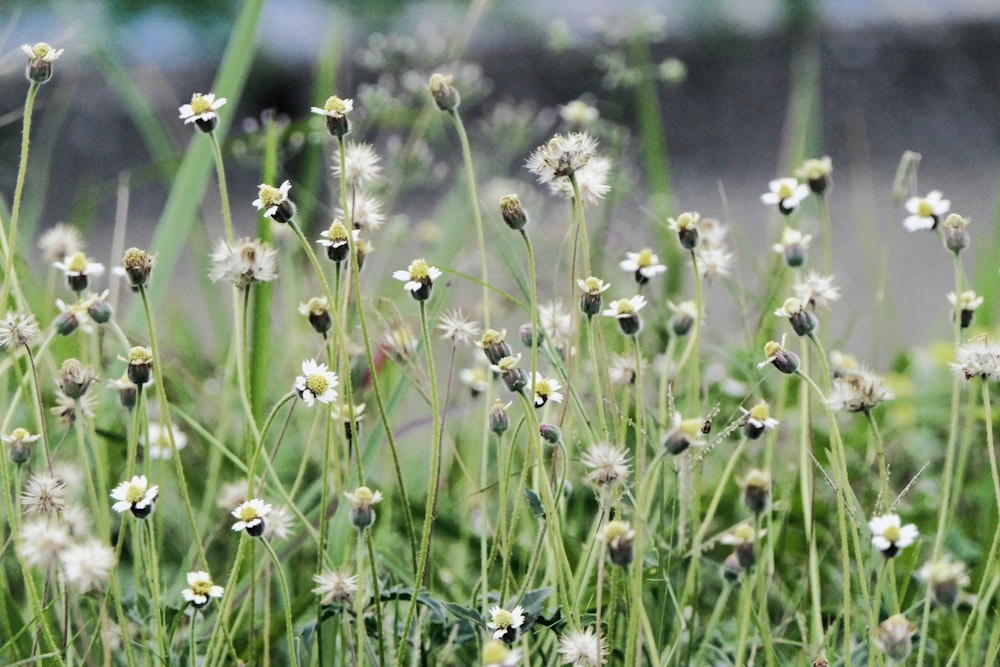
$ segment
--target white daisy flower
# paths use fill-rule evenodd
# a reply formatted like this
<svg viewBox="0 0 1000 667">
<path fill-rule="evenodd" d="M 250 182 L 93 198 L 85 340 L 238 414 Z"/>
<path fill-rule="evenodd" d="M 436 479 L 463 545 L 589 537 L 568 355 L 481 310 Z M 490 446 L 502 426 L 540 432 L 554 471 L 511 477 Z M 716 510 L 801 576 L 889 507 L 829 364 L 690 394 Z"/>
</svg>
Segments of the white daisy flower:
<svg viewBox="0 0 1000 667">
<path fill-rule="evenodd" d="M 486 623 L 488 629 L 492 631 L 492 637 L 497 640 L 504 639 L 508 641 L 513 640 L 517 635 L 518 630 L 522 627 L 525 621 L 524 609 L 519 605 L 508 611 L 495 604 L 490 610 L 490 614 L 491 620 Z"/>
<path fill-rule="evenodd" d="M 667 267 L 659 262 L 658 256 L 652 252 L 651 248 L 644 248 L 639 252 L 626 252 L 626 258 L 620 262 L 620 268 L 625 271 L 634 274 L 636 280 L 640 285 L 646 283 L 653 277 L 666 271 Z"/>
<path fill-rule="evenodd" d="M 232 511 L 231 515 L 240 520 L 233 524 L 232 529 L 235 533 L 246 529 L 247 534 L 253 537 L 258 537 L 263 534 L 265 526 L 264 517 L 273 509 L 271 505 L 258 498 L 254 498 L 243 502 Z"/>
<path fill-rule="evenodd" d="M 204 94 L 196 93 L 192 96 L 191 103 L 179 106 L 179 118 L 187 124 L 197 123 L 200 129 L 210 125 L 213 130 L 218 117 L 216 111 L 228 102 L 226 98 L 216 98 L 213 93 Z"/>
<path fill-rule="evenodd" d="M 551 378 L 546 378 L 536 371 L 534 379 L 534 404 L 536 408 L 542 407 L 549 401 L 556 403 L 562 403 L 564 395 L 559 391 L 562 387 L 558 380 Z"/>
<path fill-rule="evenodd" d="M 769 182 L 769 192 L 761 195 L 761 202 L 767 205 L 777 205 L 780 212 L 784 215 L 788 215 L 796 209 L 799 204 L 810 194 L 809 185 L 798 183 L 797 178 L 787 177 L 773 180 Z"/>
<path fill-rule="evenodd" d="M 133 476 L 131 480 L 122 481 L 110 494 L 111 498 L 117 501 L 112 507 L 115 512 L 122 513 L 130 510 L 136 518 L 142 519 L 147 517 L 152 512 L 160 490 L 157 485 L 149 486 L 147 478 L 143 476 Z"/>
<path fill-rule="evenodd" d="M 334 402 L 338 395 L 335 389 L 338 385 L 338 379 L 335 373 L 328 370 L 326 364 L 318 364 L 313 358 L 302 362 L 302 375 L 296 377 L 294 387 L 308 407 L 312 407 L 317 400 L 325 404 Z"/>
<path fill-rule="evenodd" d="M 910 214 L 903 222 L 904 226 L 908 231 L 931 230 L 935 229 L 940 220 L 940 217 L 950 210 L 950 200 L 943 199 L 941 191 L 933 190 L 924 197 L 913 197 L 906 201 L 905 207 Z"/>
<path fill-rule="evenodd" d="M 919 535 L 917 527 L 913 524 L 902 525 L 900 517 L 892 513 L 872 518 L 869 523 L 869 527 L 872 533 L 872 545 L 877 549 L 887 558 L 891 558 L 895 556 L 903 549 L 913 544 Z"/>
<path fill-rule="evenodd" d="M 393 272 L 393 278 L 404 282 L 404 289 L 409 292 L 414 299 L 422 301 L 428 299 L 433 282 L 442 275 L 441 270 L 427 264 L 423 258 L 413 260 L 406 270 L 398 270 Z"/>
<path fill-rule="evenodd" d="M 215 585 L 209 574 L 204 571 L 193 571 L 187 573 L 187 581 L 190 588 L 182 589 L 182 596 L 184 600 L 196 608 L 204 607 L 212 598 L 221 598 L 225 592 L 222 586 Z"/>
</svg>

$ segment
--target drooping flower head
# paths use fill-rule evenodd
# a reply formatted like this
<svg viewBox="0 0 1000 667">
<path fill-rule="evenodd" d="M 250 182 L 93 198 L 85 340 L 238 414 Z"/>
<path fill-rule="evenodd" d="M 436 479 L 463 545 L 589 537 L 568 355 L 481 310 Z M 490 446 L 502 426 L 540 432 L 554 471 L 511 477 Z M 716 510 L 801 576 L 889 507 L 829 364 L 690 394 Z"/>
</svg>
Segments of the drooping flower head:
<svg viewBox="0 0 1000 667">
<path fill-rule="evenodd" d="M 780 342 L 774 341 L 769 341 L 764 347 L 765 359 L 756 366 L 759 370 L 768 364 L 772 364 L 781 372 L 787 374 L 794 374 L 802 362 L 795 353 L 785 348 L 785 334 L 783 334 Z"/>
<path fill-rule="evenodd" d="M 628 522 L 614 520 L 608 522 L 598 536 L 599 540 L 607 545 L 608 558 L 615 566 L 626 567 L 633 562 L 635 555 L 633 542 L 636 534 Z"/>
<path fill-rule="evenodd" d="M 822 195 L 828 188 L 830 184 L 830 179 L 833 169 L 832 160 L 828 155 L 818 159 L 815 158 L 807 159 L 801 167 L 796 170 L 796 176 L 807 181 L 811 191 L 817 194 Z"/>
<path fill-rule="evenodd" d="M 453 81 L 453 76 L 439 73 L 435 73 L 430 76 L 428 83 L 428 89 L 439 109 L 443 111 L 453 111 L 460 105 L 460 95 L 457 89 L 452 85 Z"/>
<path fill-rule="evenodd" d="M 351 523 L 358 529 L 363 529 L 369 527 L 374 523 L 375 517 L 374 505 L 382 501 L 383 497 L 380 491 L 372 491 L 368 486 L 360 486 L 353 492 L 345 492 L 345 496 L 352 504 L 350 514 Z"/>
<path fill-rule="evenodd" d="M 970 577 L 966 574 L 964 563 L 951 561 L 950 557 L 946 556 L 940 560 L 926 563 L 919 571 L 917 576 L 929 586 L 932 599 L 936 605 L 949 609 L 954 608 L 963 596 L 963 589 L 970 584 Z"/>
</svg>

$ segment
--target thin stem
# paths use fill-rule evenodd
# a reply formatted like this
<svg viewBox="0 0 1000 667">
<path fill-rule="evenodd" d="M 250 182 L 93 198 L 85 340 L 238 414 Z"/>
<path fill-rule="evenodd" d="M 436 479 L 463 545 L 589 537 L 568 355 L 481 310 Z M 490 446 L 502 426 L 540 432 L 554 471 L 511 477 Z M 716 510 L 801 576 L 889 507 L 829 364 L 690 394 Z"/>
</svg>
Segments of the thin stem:
<svg viewBox="0 0 1000 667">
<path fill-rule="evenodd" d="M 231 246 L 234 242 L 234 239 L 225 173 L 221 150 L 218 140 L 214 132 L 209 132 L 208 134 L 211 141 L 219 185 L 222 210 L 224 219 L 227 243 Z"/>
<path fill-rule="evenodd" d="M 529 314 L 532 330 L 532 334 L 530 350 L 531 354 L 531 379 L 530 386 L 533 394 L 537 369 L 538 340 L 542 333 L 539 329 L 537 299 L 537 289 L 533 248 L 529 237 L 525 230 L 521 228 L 520 233 L 525 244 L 529 267 L 530 310 Z"/>
<path fill-rule="evenodd" d="M 881 505 L 886 512 L 891 503 L 890 501 L 888 487 L 888 474 L 886 461 L 884 451 L 884 443 L 876 421 L 871 413 L 871 410 L 863 410 L 870 427 L 875 441 L 880 473 L 880 483 Z"/>
<path fill-rule="evenodd" d="M 429 548 L 434 508 L 436 504 L 438 485 L 438 471 L 440 452 L 440 413 L 432 350 L 432 344 L 426 312 L 426 301 L 420 300 L 421 323 L 431 392 L 432 426 L 432 445 L 430 465 L 430 478 L 428 484 L 428 493 L 416 575 L 411 599 L 397 653 L 397 664 L 403 664 L 410 629 L 418 601 L 418 595 L 423 583 L 429 556 Z"/>
<path fill-rule="evenodd" d="M 44 404 L 36 364 L 30 346 L 25 346 L 26 353 L 28 358 L 31 369 L 37 404 L 38 414 L 38 419 L 49 472 L 51 473 L 52 469 L 52 460 L 48 432 L 44 411 Z"/>
<path fill-rule="evenodd" d="M 31 124 L 34 101 L 39 88 L 39 83 L 32 82 L 29 86 L 24 109 L 22 132 L 21 150 L 10 220 L 10 230 L 7 239 L 7 255 L 5 259 L 4 279 L 0 301 L 0 311 L 7 308 L 11 289 L 16 287 L 17 281 L 14 264 L 14 257 L 16 253 L 16 246 L 17 228 L 28 160 L 30 141 Z"/>
<path fill-rule="evenodd" d="M 192 534 L 192 538 L 202 566 L 207 569 L 207 560 L 200 536 L 189 493 L 189 488 L 183 466 L 181 462 L 171 422 L 169 417 L 170 411 L 168 398 L 162 370 L 162 358 L 159 353 L 158 344 L 147 293 L 144 287 L 140 286 L 138 290 L 142 301 L 149 337 L 153 360 L 153 367 L 154 379 L 159 390 L 159 400 L 161 404 L 161 420 L 170 445 L 171 456 L 177 476 L 179 490 L 181 494 L 185 510 Z"/>
<path fill-rule="evenodd" d="M 286 632 L 290 661 L 293 667 L 298 667 L 298 661 L 294 635 L 294 629 L 292 615 L 292 608 L 291 599 L 286 579 L 283 570 L 281 561 L 269 541 L 262 539 L 261 542 L 272 560 L 282 594 L 285 617 Z"/>
<path fill-rule="evenodd" d="M 379 666 L 383 667 L 385 663 L 384 635 L 380 596 L 380 588 L 378 578 L 378 574 L 373 545 L 373 539 L 371 533 L 370 527 L 366 527 L 364 532 L 371 572 L 376 623 L 377 629 Z"/>
</svg>

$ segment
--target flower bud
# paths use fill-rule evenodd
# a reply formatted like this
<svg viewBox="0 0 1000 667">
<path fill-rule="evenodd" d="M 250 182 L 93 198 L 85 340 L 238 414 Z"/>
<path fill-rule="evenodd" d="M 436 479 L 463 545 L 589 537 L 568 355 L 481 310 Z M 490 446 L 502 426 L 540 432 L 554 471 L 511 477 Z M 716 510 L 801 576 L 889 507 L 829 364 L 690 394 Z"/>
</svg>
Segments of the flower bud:
<svg viewBox="0 0 1000 667">
<path fill-rule="evenodd" d="M 489 412 L 489 428 L 496 435 L 500 436 L 508 430 L 510 426 L 509 416 L 507 412 L 510 403 L 504 404 L 498 398 Z"/>
<path fill-rule="evenodd" d="M 137 386 L 142 386 L 150 381 L 153 359 L 151 349 L 146 347 L 136 346 L 131 348 L 129 352 L 127 374 L 130 381 Z"/>
<path fill-rule="evenodd" d="M 505 342 L 506 330 L 499 331 L 490 329 L 484 332 L 479 344 L 489 362 L 494 365 L 499 364 L 500 360 L 506 357 L 510 357 L 514 354 L 509 344 Z"/>
<path fill-rule="evenodd" d="M 561 431 L 557 426 L 546 423 L 539 424 L 539 430 L 541 438 L 546 442 L 552 444 L 558 444 L 561 440 Z"/>
<path fill-rule="evenodd" d="M 520 230 L 524 228 L 527 223 L 527 218 L 519 199 L 516 194 L 508 194 L 500 199 L 500 211 L 504 221 L 511 230 Z"/>
<path fill-rule="evenodd" d="M 58 373 L 58 383 L 61 390 L 71 399 L 79 399 L 85 394 L 91 383 L 97 379 L 91 368 L 83 366 L 78 360 L 70 358 L 66 360 L 62 365 Z"/>
<path fill-rule="evenodd" d="M 133 247 L 125 252 L 122 261 L 122 266 L 126 273 L 133 291 L 137 291 L 147 286 L 154 260 L 146 251 Z"/>
<path fill-rule="evenodd" d="M 433 73 L 429 79 L 428 88 L 433 98 L 439 109 L 443 111 L 452 111 L 458 108 L 460 101 L 460 93 L 452 86 L 453 78 L 451 75 L 445 75 L 438 73 Z"/>
</svg>

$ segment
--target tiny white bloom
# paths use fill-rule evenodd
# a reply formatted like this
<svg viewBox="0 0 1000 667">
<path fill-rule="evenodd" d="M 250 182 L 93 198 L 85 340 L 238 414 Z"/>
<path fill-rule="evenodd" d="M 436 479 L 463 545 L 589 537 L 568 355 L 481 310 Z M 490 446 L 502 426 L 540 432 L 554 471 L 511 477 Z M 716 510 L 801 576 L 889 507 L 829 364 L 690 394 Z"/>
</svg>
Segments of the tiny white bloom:
<svg viewBox="0 0 1000 667">
<path fill-rule="evenodd" d="M 808 196 L 810 191 L 808 185 L 798 183 L 797 178 L 787 177 L 773 180 L 769 182 L 769 192 L 762 194 L 760 198 L 762 203 L 769 205 L 777 205 L 780 211 L 786 215 L 792 212 Z"/>
<path fill-rule="evenodd" d="M 122 481 L 110 494 L 111 498 L 117 501 L 112 508 L 115 512 L 122 513 L 130 510 L 138 518 L 146 518 L 152 511 L 160 489 L 155 485 L 149 486 L 147 478 L 143 476 L 133 476 L 131 480 Z"/>
<path fill-rule="evenodd" d="M 182 589 L 182 595 L 183 599 L 194 607 L 199 608 L 204 606 L 209 602 L 211 598 L 221 598 L 224 593 L 223 587 L 214 584 L 209 574 L 204 571 L 193 571 L 187 573 L 187 581 L 190 588 Z"/>
<path fill-rule="evenodd" d="M 902 525 L 901 518 L 897 515 L 892 513 L 872 518 L 869 523 L 869 527 L 872 533 L 872 545 L 877 549 L 887 558 L 891 558 L 897 555 L 899 551 L 914 543 L 919 535 L 917 527 L 913 524 Z"/>
<path fill-rule="evenodd" d="M 217 110 L 227 103 L 227 98 L 220 98 L 216 99 L 214 93 L 201 94 L 196 92 L 192 97 L 191 103 L 183 105 L 179 107 L 179 119 L 184 120 L 185 124 L 195 123 L 197 121 L 210 121 L 217 118 Z"/>
<path fill-rule="evenodd" d="M 232 516 L 240 520 L 233 524 L 232 529 L 235 532 L 246 530 L 249 535 L 256 537 L 262 535 L 264 528 L 264 519 L 269 512 L 273 509 L 272 505 L 264 503 L 259 497 L 245 501 L 231 511 Z"/>
<path fill-rule="evenodd" d="M 907 210 L 911 215 L 904 219 L 904 227 L 909 231 L 930 230 L 935 228 L 941 216 L 950 210 L 950 200 L 943 199 L 941 191 L 933 190 L 924 197 L 912 197 L 905 204 Z"/>
<path fill-rule="evenodd" d="M 311 408 L 316 400 L 326 404 L 334 402 L 338 395 L 335 389 L 338 385 L 338 379 L 335 373 L 328 370 L 326 364 L 320 364 L 311 358 L 302 362 L 302 375 L 296 377 L 294 387 L 302 399 Z"/>
<path fill-rule="evenodd" d="M 518 630 L 524 623 L 525 619 L 523 608 L 519 605 L 509 611 L 498 606 L 494 605 L 490 610 L 490 614 L 491 620 L 485 624 L 492 632 L 492 637 L 499 640 L 511 633 L 510 638 L 515 638 Z"/>
</svg>

